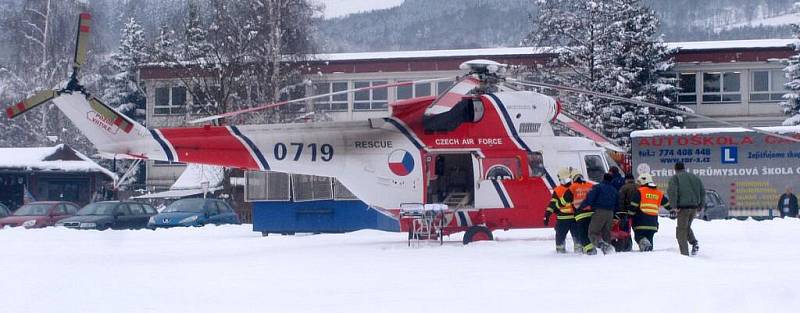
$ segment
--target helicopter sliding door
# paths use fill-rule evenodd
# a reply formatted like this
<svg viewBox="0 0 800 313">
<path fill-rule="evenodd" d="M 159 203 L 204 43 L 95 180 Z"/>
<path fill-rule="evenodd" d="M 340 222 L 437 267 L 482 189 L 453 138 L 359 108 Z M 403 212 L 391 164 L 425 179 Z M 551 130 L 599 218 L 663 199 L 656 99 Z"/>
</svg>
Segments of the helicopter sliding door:
<svg viewBox="0 0 800 313">
<path fill-rule="evenodd" d="M 472 153 L 457 153 L 443 152 L 441 153 L 433 152 L 428 154 L 426 158 L 427 166 L 426 176 L 427 184 L 427 203 L 443 203 L 452 208 L 457 208 L 472 207 L 474 204 L 474 158 Z"/>
</svg>

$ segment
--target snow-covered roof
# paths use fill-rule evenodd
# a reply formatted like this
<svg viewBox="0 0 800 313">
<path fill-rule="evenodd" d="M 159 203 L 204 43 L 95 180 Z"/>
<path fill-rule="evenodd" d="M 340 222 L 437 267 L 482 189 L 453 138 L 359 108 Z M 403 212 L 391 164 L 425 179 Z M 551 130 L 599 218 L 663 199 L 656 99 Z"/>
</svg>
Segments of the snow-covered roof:
<svg viewBox="0 0 800 313">
<path fill-rule="evenodd" d="M 218 166 L 214 166 L 195 164 L 188 164 L 184 171 L 170 188 L 170 190 L 202 189 L 204 182 L 208 182 L 209 191 L 210 190 L 221 186 L 224 176 L 223 168 Z"/>
<path fill-rule="evenodd" d="M 315 55 L 315 59 L 323 61 L 371 60 L 382 59 L 432 58 L 455 57 L 499 56 L 516 56 L 546 53 L 549 49 L 545 48 L 527 47 L 515 47 L 511 48 L 492 48 L 470 49 L 438 50 L 400 51 L 376 52 L 341 53 L 321 54 Z"/>
<path fill-rule="evenodd" d="M 643 130 L 631 132 L 630 136 L 633 138 L 659 136 L 675 136 L 698 135 L 702 135 L 722 133 L 749 132 L 753 131 L 742 128 L 695 128 L 693 129 L 667 129 Z M 800 126 L 778 126 L 774 127 L 755 127 L 760 130 L 782 134 L 800 134 Z"/>
<path fill-rule="evenodd" d="M 0 148 L 0 168 L 18 168 L 26 170 L 47 171 L 80 172 L 100 172 L 115 180 L 117 179 L 117 175 L 99 165 L 81 153 L 63 144 L 52 147 L 16 148 Z M 63 157 L 59 156 L 59 152 L 65 152 L 69 154 L 74 154 L 79 160 L 70 159 L 64 160 Z"/>
<path fill-rule="evenodd" d="M 764 48 L 786 48 L 797 41 L 794 39 L 758 39 L 756 40 L 738 40 L 716 41 L 679 42 L 667 43 L 668 47 L 673 48 L 677 48 L 682 51 L 693 50 L 705 50 L 728 49 L 741 49 Z"/>
<path fill-rule="evenodd" d="M 183 172 L 169 190 L 132 197 L 132 199 L 152 199 L 156 198 L 163 199 L 178 199 L 208 192 L 213 192 L 222 189 L 222 184 L 224 177 L 224 167 L 195 164 L 188 164 Z M 202 188 L 205 182 L 209 183 L 207 189 Z"/>
<path fill-rule="evenodd" d="M 373 52 L 345 53 L 315 54 L 314 59 L 325 61 L 379 60 L 384 59 L 434 58 L 453 57 L 501 56 L 520 56 L 545 53 L 551 49 L 540 47 L 510 47 L 508 48 L 492 48 L 470 49 L 403 51 Z M 763 48 L 779 48 L 786 47 L 795 42 L 795 39 L 760 39 L 758 40 L 701 41 L 693 42 L 680 42 L 666 43 L 669 48 L 681 49 L 679 51 L 703 50 L 726 49 Z"/>
</svg>

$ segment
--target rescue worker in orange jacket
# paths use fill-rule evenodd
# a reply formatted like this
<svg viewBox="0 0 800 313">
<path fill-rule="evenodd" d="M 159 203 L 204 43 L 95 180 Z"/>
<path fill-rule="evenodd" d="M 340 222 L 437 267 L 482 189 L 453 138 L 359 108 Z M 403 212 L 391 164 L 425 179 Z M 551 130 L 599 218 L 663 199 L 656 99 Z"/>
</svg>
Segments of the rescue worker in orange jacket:
<svg viewBox="0 0 800 313">
<path fill-rule="evenodd" d="M 576 232 L 584 253 L 592 255 L 597 253 L 589 238 L 589 226 L 593 212 L 591 207 L 586 207 L 582 210 L 575 212 Z M 583 175 L 578 170 L 574 170 L 572 176 L 572 183 L 569 188 L 573 196 L 573 207 L 578 208 L 583 202 L 594 185 L 593 183 L 585 181 Z"/>
<path fill-rule="evenodd" d="M 574 209 L 573 202 L 574 198 L 570 188 L 572 183 L 571 168 L 560 168 L 557 175 L 560 183 L 553 191 L 550 203 L 544 217 L 544 224 L 548 226 L 551 215 L 555 212 L 557 221 L 555 225 L 556 237 L 555 241 L 557 253 L 566 253 L 565 242 L 566 236 L 568 232 L 572 235 L 574 248 L 575 252 L 579 252 L 583 249 L 576 235 Z"/>
<path fill-rule="evenodd" d="M 642 173 L 637 177 L 637 182 L 640 186 L 638 192 L 633 197 L 631 201 L 628 214 L 633 216 L 633 228 L 635 236 L 635 240 L 639 246 L 640 251 L 653 251 L 654 235 L 658 230 L 658 219 L 659 207 L 664 207 L 668 210 L 670 210 L 669 200 L 663 191 L 659 190 L 654 182 L 651 174 L 647 173 Z"/>
</svg>

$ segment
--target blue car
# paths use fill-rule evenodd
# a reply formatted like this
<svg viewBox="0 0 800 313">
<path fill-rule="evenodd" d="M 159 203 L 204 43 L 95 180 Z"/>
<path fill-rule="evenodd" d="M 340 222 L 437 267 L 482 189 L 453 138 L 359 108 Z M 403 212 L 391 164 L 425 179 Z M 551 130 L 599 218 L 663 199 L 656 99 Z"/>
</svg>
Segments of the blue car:
<svg viewBox="0 0 800 313">
<path fill-rule="evenodd" d="M 148 223 L 148 228 L 160 228 L 186 226 L 203 226 L 209 224 L 221 225 L 222 224 L 240 224 L 239 217 L 226 202 L 218 199 L 189 198 L 176 201 L 169 205 L 160 213 L 151 217 Z"/>
</svg>

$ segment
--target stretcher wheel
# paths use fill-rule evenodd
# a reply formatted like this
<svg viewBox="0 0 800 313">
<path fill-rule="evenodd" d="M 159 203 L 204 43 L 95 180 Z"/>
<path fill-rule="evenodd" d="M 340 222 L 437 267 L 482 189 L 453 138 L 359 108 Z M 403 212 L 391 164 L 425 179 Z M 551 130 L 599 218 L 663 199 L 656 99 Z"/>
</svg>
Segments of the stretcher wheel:
<svg viewBox="0 0 800 313">
<path fill-rule="evenodd" d="M 475 241 L 480 241 L 493 240 L 493 236 L 491 231 L 487 228 L 482 226 L 470 226 L 465 233 L 463 239 L 463 244 L 468 244 Z"/>
</svg>

